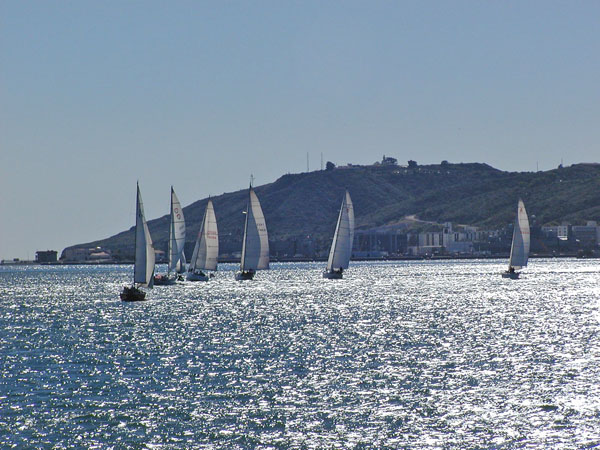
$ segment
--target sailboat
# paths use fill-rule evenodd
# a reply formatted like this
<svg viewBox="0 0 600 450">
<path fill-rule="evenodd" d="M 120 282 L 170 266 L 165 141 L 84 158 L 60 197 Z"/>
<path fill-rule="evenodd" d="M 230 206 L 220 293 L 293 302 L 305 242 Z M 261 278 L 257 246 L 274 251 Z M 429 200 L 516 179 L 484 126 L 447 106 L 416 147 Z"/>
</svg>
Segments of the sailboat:
<svg viewBox="0 0 600 450">
<path fill-rule="evenodd" d="M 209 281 L 209 276 L 205 271 L 213 271 L 217 269 L 217 261 L 219 245 L 217 224 L 212 201 L 208 200 L 203 220 L 198 235 L 190 264 L 186 279 L 189 281 Z"/>
<path fill-rule="evenodd" d="M 185 251 L 183 251 L 182 250 L 180 259 L 178 262 L 176 266 L 175 271 L 178 275 L 177 276 L 177 280 L 182 281 L 184 280 L 183 275 L 186 271 L 186 261 Z"/>
<path fill-rule="evenodd" d="M 521 273 L 515 271 L 526 266 L 528 261 L 530 245 L 530 231 L 528 218 L 523 201 L 519 199 L 518 204 L 516 221 L 514 226 L 510 257 L 508 270 L 502 273 L 502 277 L 506 278 L 517 279 Z"/>
<path fill-rule="evenodd" d="M 334 236 L 330 251 L 326 269 L 323 273 L 323 278 L 334 279 L 341 279 L 343 275 L 343 270 L 348 268 L 352 250 L 354 231 L 354 216 L 353 205 L 348 191 L 346 191 L 342 202 Z"/>
<path fill-rule="evenodd" d="M 134 284 L 130 287 L 125 287 L 119 297 L 124 301 L 144 301 L 147 293 L 138 288 L 143 287 L 152 288 L 154 279 L 155 254 L 149 230 L 144 216 L 143 205 L 140 191 L 138 183 L 137 187 L 136 210 L 135 245 L 134 280 Z"/>
<path fill-rule="evenodd" d="M 240 272 L 236 273 L 236 280 L 252 280 L 257 270 L 269 269 L 269 248 L 267 230 L 265 219 L 258 199 L 251 185 L 249 189 L 249 196 L 247 205 L 241 260 Z"/>
<path fill-rule="evenodd" d="M 171 187 L 170 223 L 169 233 L 168 252 L 168 269 L 167 274 L 156 275 L 154 279 L 155 285 L 170 285 L 175 283 L 177 279 L 176 275 L 171 278 L 171 271 L 177 273 L 177 269 L 182 263 L 181 261 L 184 248 L 186 229 L 185 231 L 185 222 L 181 205 L 176 195 L 172 186 Z"/>
</svg>

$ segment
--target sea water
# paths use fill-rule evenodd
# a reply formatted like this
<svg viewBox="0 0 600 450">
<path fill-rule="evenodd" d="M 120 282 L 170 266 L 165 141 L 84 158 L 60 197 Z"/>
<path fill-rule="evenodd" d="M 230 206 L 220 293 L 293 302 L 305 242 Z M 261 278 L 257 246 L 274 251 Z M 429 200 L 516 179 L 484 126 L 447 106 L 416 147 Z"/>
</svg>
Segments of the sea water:
<svg viewBox="0 0 600 450">
<path fill-rule="evenodd" d="M 0 448 L 121 448 L 296 449 L 347 448 L 574 449 L 600 446 L 600 260 L 533 259 L 519 280 L 500 278 L 507 261 L 353 262 L 341 281 L 322 279 L 323 263 L 272 264 L 271 270 L 258 272 L 254 281 L 235 282 L 235 265 L 222 265 L 213 280 L 153 288 L 146 302 L 122 303 L 118 294 L 132 279 L 132 266 L 41 266 L 0 268 Z"/>
</svg>

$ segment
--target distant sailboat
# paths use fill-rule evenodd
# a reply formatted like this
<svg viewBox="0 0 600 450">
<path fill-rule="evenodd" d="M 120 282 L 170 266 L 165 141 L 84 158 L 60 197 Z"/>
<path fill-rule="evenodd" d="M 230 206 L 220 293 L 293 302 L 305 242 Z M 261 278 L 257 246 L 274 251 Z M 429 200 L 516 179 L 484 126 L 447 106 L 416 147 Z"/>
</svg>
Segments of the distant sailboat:
<svg viewBox="0 0 600 450">
<path fill-rule="evenodd" d="M 185 266 L 185 261 L 182 262 L 186 231 L 185 226 L 185 222 L 181 205 L 174 191 L 173 187 L 171 187 L 170 225 L 169 231 L 168 254 L 168 270 L 167 274 L 156 275 L 154 281 L 156 285 L 169 285 L 175 283 L 177 276 L 171 277 L 171 271 L 177 273 L 181 273 L 181 265 Z"/>
<path fill-rule="evenodd" d="M 258 198 L 250 185 L 248 202 L 247 206 L 243 241 L 240 272 L 236 273 L 236 280 L 252 280 L 256 270 L 269 269 L 269 248 L 267 230 L 264 216 Z"/>
<path fill-rule="evenodd" d="M 343 270 L 348 268 L 351 255 L 354 235 L 354 216 L 353 205 L 348 191 L 346 191 L 342 202 L 334 235 L 330 251 L 326 269 L 323 273 L 323 278 L 334 279 L 341 279 L 343 275 Z"/>
<path fill-rule="evenodd" d="M 217 262 L 219 247 L 217 222 L 212 201 L 208 200 L 207 206 L 201 226 L 198 235 L 187 275 L 187 281 L 209 281 L 209 276 L 204 271 L 215 271 L 217 268 Z"/>
<path fill-rule="evenodd" d="M 124 301 L 136 301 L 145 300 L 146 293 L 138 287 L 146 287 L 151 289 L 153 287 L 155 258 L 155 254 L 149 230 L 144 216 L 143 205 L 140 191 L 138 183 L 137 190 L 136 209 L 135 246 L 134 279 L 134 284 L 130 287 L 125 287 L 119 297 Z"/>
<path fill-rule="evenodd" d="M 187 266 L 186 264 L 187 262 L 185 254 L 185 251 L 182 251 L 180 259 L 177 264 L 175 270 L 175 271 L 178 275 L 177 279 L 181 281 L 183 281 L 183 274 L 186 272 Z"/>
<path fill-rule="evenodd" d="M 520 274 L 517 270 L 522 268 L 527 265 L 530 247 L 530 231 L 528 218 L 523 201 L 519 198 L 517 212 L 517 216 L 514 227 L 509 263 L 509 267 L 507 271 L 503 272 L 502 276 L 505 278 L 517 279 Z"/>
</svg>

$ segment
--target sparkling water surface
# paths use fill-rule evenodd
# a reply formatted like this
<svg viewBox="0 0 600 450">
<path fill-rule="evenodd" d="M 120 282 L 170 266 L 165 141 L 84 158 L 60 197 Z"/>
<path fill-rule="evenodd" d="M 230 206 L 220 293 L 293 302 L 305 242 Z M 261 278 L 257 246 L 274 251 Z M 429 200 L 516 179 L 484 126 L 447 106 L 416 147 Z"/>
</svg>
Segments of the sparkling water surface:
<svg viewBox="0 0 600 450">
<path fill-rule="evenodd" d="M 295 448 L 299 449 L 344 448 L 578 449 L 600 447 L 600 260 L 533 259 L 520 280 L 502 279 L 506 260 L 353 263 L 341 281 L 322 279 L 323 263 L 272 264 L 272 270 L 259 272 L 254 281 L 235 282 L 236 265 L 221 265 L 216 278 L 207 283 L 197 282 L 155 287 L 146 302 L 122 303 L 118 293 L 132 278 L 132 266 L 58 266 L 0 267 L 0 448 Z"/>
</svg>

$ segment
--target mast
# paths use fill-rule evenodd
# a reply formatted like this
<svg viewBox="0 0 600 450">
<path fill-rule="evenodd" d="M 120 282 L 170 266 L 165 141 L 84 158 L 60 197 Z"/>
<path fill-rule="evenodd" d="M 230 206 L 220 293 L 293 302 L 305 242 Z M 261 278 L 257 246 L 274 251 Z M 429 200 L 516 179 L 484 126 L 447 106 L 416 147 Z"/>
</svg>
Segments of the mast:
<svg viewBox="0 0 600 450">
<path fill-rule="evenodd" d="M 205 211 L 197 237 L 190 265 L 190 272 L 194 272 L 196 269 L 205 270 L 216 270 L 218 261 L 218 230 L 212 201 L 209 199 L 207 203 Z"/>
<path fill-rule="evenodd" d="M 172 184 L 171 187 L 170 210 L 170 225 L 169 230 L 168 253 L 168 265 L 167 276 L 171 275 L 170 274 L 172 262 L 171 260 L 172 256 L 172 242 L 174 238 L 174 225 L 173 204 L 173 200 L 174 190 Z"/>
<path fill-rule="evenodd" d="M 517 214 L 513 231 L 513 238 L 511 246 L 511 252 L 509 260 L 509 271 L 511 267 L 518 269 L 527 266 L 530 244 L 530 231 L 528 218 L 523 201 L 519 198 L 517 210 Z"/>
<path fill-rule="evenodd" d="M 339 213 L 333 240 L 331 248 L 328 259 L 327 268 L 326 266 L 327 271 L 331 271 L 333 267 L 333 263 L 337 247 L 338 241 L 338 237 L 340 226 L 342 220 L 342 216 L 345 203 L 345 197 L 344 197 Z"/>
<path fill-rule="evenodd" d="M 245 223 L 243 241 L 242 251 L 241 258 L 241 271 L 244 271 L 247 240 L 248 232 L 247 234 L 248 222 L 248 218 L 250 213 L 251 203 L 251 199 L 252 183 L 251 181 L 248 193 L 248 199 L 246 211 L 245 216 Z M 252 180 L 252 175 L 251 178 Z"/>
<path fill-rule="evenodd" d="M 139 185 L 139 181 L 140 180 L 136 181 L 136 191 L 137 189 L 136 198 L 136 227 L 134 239 L 134 285 L 135 283 L 135 276 L 137 261 L 137 230 L 138 226 L 139 208 L 139 200 L 140 194 Z"/>
<path fill-rule="evenodd" d="M 134 271 L 134 283 L 151 288 L 153 285 L 153 279 L 155 260 L 155 256 L 150 233 L 145 220 L 142 201 L 138 183 L 137 189 L 136 214 L 135 254 Z"/>
<path fill-rule="evenodd" d="M 140 190 L 138 181 L 137 185 L 136 212 L 135 244 L 134 263 L 134 283 L 140 285 L 144 283 L 141 280 L 143 274 L 140 273 L 141 269 L 142 258 L 145 261 L 142 254 L 142 237 L 144 232 L 142 219 L 143 213 L 143 209 Z M 145 273 L 144 275 L 144 281 L 145 279 Z"/>
<path fill-rule="evenodd" d="M 178 271 L 178 266 L 184 266 L 186 261 L 182 261 L 185 239 L 186 230 L 185 229 L 185 221 L 181 204 L 175 193 L 173 186 L 171 186 L 171 197 L 170 220 L 168 251 L 168 273 L 169 275 L 171 270 Z"/>
<path fill-rule="evenodd" d="M 511 243 L 511 247 L 509 259 L 509 264 L 508 269 L 510 272 L 510 270 L 513 265 L 513 257 L 515 250 L 515 242 L 517 234 L 518 222 L 518 217 L 515 222 L 513 230 L 513 234 Z"/>
<path fill-rule="evenodd" d="M 341 206 L 329 256 L 326 270 L 329 271 L 340 268 L 344 269 L 348 268 L 349 262 L 351 255 L 354 231 L 354 215 L 352 202 L 348 191 L 346 191 Z"/>
<path fill-rule="evenodd" d="M 201 239 L 206 222 L 207 211 L 205 211 L 198 234 L 192 257 L 190 264 L 189 271 L 192 272 L 196 269 L 198 254 L 200 249 L 200 245 Z"/>
<path fill-rule="evenodd" d="M 268 233 L 265 218 L 258 198 L 252 187 L 250 187 L 249 194 L 244 231 L 244 238 L 242 250 L 241 267 L 241 271 L 256 270 L 263 270 L 269 268 L 269 256 Z"/>
<path fill-rule="evenodd" d="M 203 229 L 203 234 L 202 238 L 204 243 L 203 248 L 204 257 L 202 263 L 202 270 L 217 270 L 219 245 L 218 234 L 218 228 L 213 204 L 210 199 L 208 200 L 205 216 L 205 223 Z"/>
</svg>

